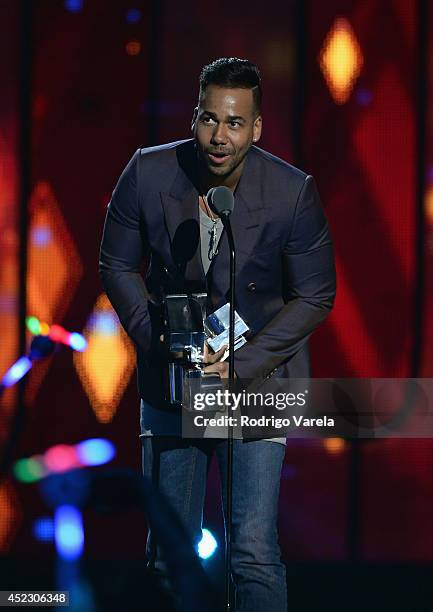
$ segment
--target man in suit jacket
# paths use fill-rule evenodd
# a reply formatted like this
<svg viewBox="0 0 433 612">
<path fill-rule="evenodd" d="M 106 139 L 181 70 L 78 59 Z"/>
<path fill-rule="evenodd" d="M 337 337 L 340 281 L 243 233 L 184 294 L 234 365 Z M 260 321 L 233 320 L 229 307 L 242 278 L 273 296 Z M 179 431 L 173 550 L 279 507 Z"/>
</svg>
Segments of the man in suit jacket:
<svg viewBox="0 0 433 612">
<path fill-rule="evenodd" d="M 193 139 L 136 151 L 118 181 L 109 205 L 101 248 L 100 270 L 103 286 L 125 329 L 136 345 L 143 448 L 143 469 L 167 495 L 195 541 L 199 540 L 207 471 L 212 451 L 216 451 L 222 477 L 224 506 L 226 441 L 181 439 L 178 409 L 168 402 L 163 385 L 166 360 L 161 347 L 162 324 L 161 299 L 167 291 L 208 292 L 208 312 L 212 312 L 228 301 L 229 279 L 229 252 L 227 238 L 216 215 L 210 208 L 205 196 L 209 188 L 223 184 L 234 192 L 235 204 L 231 220 L 237 251 L 236 284 L 236 309 L 250 326 L 249 342 L 235 352 L 236 376 L 263 381 L 269 377 L 309 377 L 308 340 L 314 329 L 323 321 L 331 309 L 335 292 L 335 275 L 331 241 L 314 178 L 256 146 L 262 131 L 260 78 L 257 68 L 246 60 L 223 57 L 202 69 L 199 102 L 192 119 Z M 276 526 L 280 476 L 285 447 L 271 440 L 234 440 L 234 458 L 232 569 L 238 611 L 286 610 L 285 570 L 280 558 Z M 210 356 L 206 371 L 216 371 L 226 378 L 229 365 L 218 354 Z M 164 570 L 158 546 L 148 538 L 148 556 L 155 570 Z M 145 283 L 141 272 L 142 260 L 148 261 Z"/>
</svg>

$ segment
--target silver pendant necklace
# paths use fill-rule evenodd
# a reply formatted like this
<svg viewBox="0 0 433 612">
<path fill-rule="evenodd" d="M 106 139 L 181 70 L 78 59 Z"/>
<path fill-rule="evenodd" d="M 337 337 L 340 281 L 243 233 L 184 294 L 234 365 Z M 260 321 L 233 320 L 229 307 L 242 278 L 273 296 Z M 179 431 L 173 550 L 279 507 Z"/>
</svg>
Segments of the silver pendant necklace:
<svg viewBox="0 0 433 612">
<path fill-rule="evenodd" d="M 206 196 L 202 195 L 202 198 L 204 203 L 209 217 L 212 222 L 212 227 L 208 231 L 210 237 L 209 242 L 208 257 L 209 261 L 212 261 L 214 257 L 218 254 L 217 235 L 217 230 L 218 218 L 213 218 L 212 213 L 208 204 Z"/>
<path fill-rule="evenodd" d="M 217 222 L 213 220 L 213 225 L 211 229 L 209 231 L 210 237 L 209 244 L 208 257 L 209 261 L 212 261 L 214 257 L 218 254 L 217 237 Z"/>
</svg>

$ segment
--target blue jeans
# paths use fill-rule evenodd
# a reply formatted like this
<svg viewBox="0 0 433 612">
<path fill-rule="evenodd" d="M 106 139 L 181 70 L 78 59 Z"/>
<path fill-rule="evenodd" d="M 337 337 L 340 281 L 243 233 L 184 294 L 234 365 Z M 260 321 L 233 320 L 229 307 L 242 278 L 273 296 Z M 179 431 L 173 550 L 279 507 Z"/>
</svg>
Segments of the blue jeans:
<svg viewBox="0 0 433 612">
<path fill-rule="evenodd" d="M 278 503 L 281 472 L 285 451 L 285 445 L 263 440 L 234 440 L 232 528 L 232 563 L 231 570 L 236 592 L 236 611 L 241 612 L 286 612 L 287 605 L 285 565 L 281 562 L 277 531 Z M 202 518 L 207 476 L 212 454 L 216 452 L 220 473 L 224 514 L 226 517 L 226 496 L 227 442 L 223 440 L 190 440 L 167 436 L 143 438 L 143 471 L 145 476 L 152 480 L 165 495 L 180 518 L 195 545 L 201 540 Z M 150 566 L 161 573 L 165 570 L 159 549 L 149 533 L 147 545 L 147 555 Z"/>
</svg>

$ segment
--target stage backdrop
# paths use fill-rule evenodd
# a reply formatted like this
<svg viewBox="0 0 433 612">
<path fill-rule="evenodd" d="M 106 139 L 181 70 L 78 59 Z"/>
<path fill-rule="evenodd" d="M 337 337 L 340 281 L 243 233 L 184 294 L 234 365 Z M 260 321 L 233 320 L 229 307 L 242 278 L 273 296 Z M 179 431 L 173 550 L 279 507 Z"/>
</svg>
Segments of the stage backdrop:
<svg viewBox="0 0 433 612">
<path fill-rule="evenodd" d="M 425 207 L 420 213 L 419 173 L 433 164 L 432 149 L 425 158 L 419 145 L 423 113 L 419 92 L 423 23 L 419 13 L 424 3 L 407 3 L 402 0 L 316 3 L 272 0 L 258 18 L 248 2 L 218 4 L 218 12 L 226 17 L 215 25 L 214 8 L 169 0 L 160 2 L 40 1 L 33 3 L 32 40 L 31 150 L 32 190 L 28 205 L 29 223 L 27 294 L 28 314 L 84 332 L 90 347 L 82 356 L 63 349 L 31 374 L 27 390 L 28 421 L 17 457 L 40 453 L 59 443 L 72 444 L 89 437 L 107 437 L 116 444 L 115 464 L 140 468 L 138 413 L 133 350 L 102 292 L 97 272 L 99 243 L 107 204 L 121 170 L 138 147 L 189 137 L 191 115 L 196 102 L 200 66 L 220 56 L 246 56 L 261 67 L 264 90 L 262 146 L 315 176 L 334 238 L 338 273 L 338 293 L 334 312 L 312 341 L 314 376 L 399 377 L 432 374 L 431 268 L 433 256 L 432 172 L 427 172 Z M 356 445 L 340 440 L 307 443 L 303 440 L 288 444 L 281 493 L 281 542 L 285 559 L 304 560 L 429 561 L 433 560 L 433 523 L 432 446 L 431 441 L 375 441 Z M 52 545 L 33 538 L 34 520 L 49 514 L 35 486 L 11 482 L 2 491 L 8 510 L 1 515 L 2 551 L 20 555 L 52 555 Z M 89 555 L 142 555 L 146 535 L 138 514 L 101 519 L 89 513 L 86 518 Z M 5 247 L 13 271 L 17 220 L 7 203 L 16 211 L 16 119 L 12 113 L 18 92 L 13 87 L 1 102 L 2 163 L 9 158 L 8 199 L 2 191 L 2 224 L 6 222 L 11 240 Z M 12 51 L 1 82 L 10 82 L 16 68 L 13 42 L 21 29 L 17 15 L 9 10 L 9 21 L 2 21 L 3 43 Z M 2 357 L 3 372 L 16 353 L 15 313 L 8 296 L 1 311 L 10 323 Z M 212 468 L 206 525 L 221 532 L 216 474 Z M 8 286 L 2 270 L 2 294 L 15 296 L 17 273 L 11 274 Z M 425 280 L 424 312 L 420 307 L 420 269 Z M 424 357 L 422 368 L 415 372 L 420 348 Z M 430 340 L 422 347 L 417 329 Z M 6 2 L 1 11 L 15 7 L 15 2 Z"/>
</svg>

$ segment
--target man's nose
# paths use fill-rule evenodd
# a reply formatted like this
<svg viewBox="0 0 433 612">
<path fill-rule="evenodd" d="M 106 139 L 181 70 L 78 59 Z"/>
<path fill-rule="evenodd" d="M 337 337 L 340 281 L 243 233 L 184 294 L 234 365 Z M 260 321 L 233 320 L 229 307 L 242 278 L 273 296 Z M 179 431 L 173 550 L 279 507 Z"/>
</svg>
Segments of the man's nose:
<svg viewBox="0 0 433 612">
<path fill-rule="evenodd" d="M 227 135 L 226 130 L 224 124 L 220 123 L 215 128 L 212 134 L 212 143 L 215 144 L 225 144 L 227 141 Z"/>
</svg>

